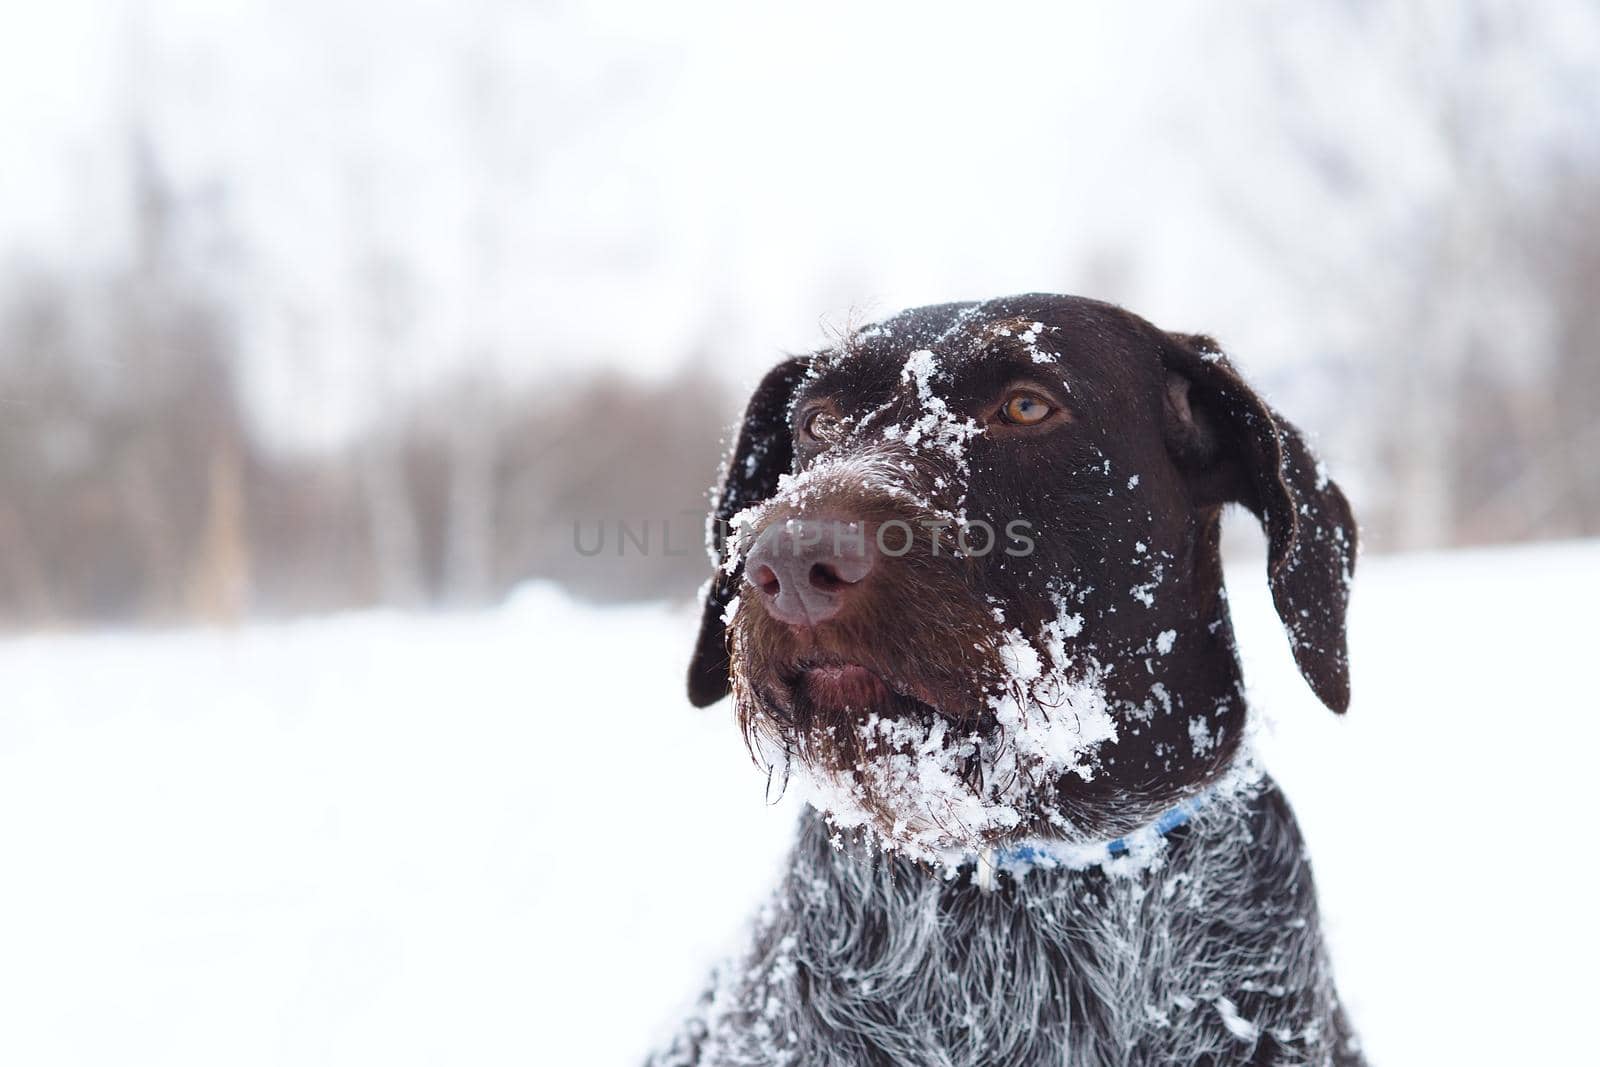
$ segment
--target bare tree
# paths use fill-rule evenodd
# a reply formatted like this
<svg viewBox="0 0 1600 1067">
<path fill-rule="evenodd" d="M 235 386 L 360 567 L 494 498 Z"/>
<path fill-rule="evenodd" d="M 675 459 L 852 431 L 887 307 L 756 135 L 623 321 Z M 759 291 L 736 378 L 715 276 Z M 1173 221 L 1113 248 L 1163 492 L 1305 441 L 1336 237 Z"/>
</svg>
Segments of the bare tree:
<svg viewBox="0 0 1600 1067">
<path fill-rule="evenodd" d="M 1298 280 L 1311 335 L 1330 339 L 1324 355 L 1349 371 L 1335 382 L 1339 417 L 1326 420 L 1338 451 L 1360 463 L 1369 491 L 1361 506 L 1371 545 L 1403 548 L 1535 535 L 1539 530 L 1572 528 L 1566 519 L 1537 499 L 1548 494 L 1511 450 L 1566 456 L 1565 438 L 1580 430 L 1564 415 L 1535 416 L 1526 394 L 1532 377 L 1546 390 L 1563 390 L 1581 376 L 1555 355 L 1576 306 L 1560 296 L 1563 277 L 1584 274 L 1582 243 L 1563 243 L 1529 214 L 1529 204 L 1547 205 L 1568 219 L 1581 200 L 1559 180 L 1565 146 L 1591 141 L 1599 112 L 1589 79 L 1561 67 L 1559 21 L 1538 8 L 1494 0 L 1430 2 L 1402 6 L 1333 3 L 1276 9 L 1261 23 L 1218 22 L 1221 47 L 1249 41 L 1249 59 L 1262 62 L 1261 99 L 1287 155 L 1264 166 L 1281 166 L 1316 209 L 1293 208 L 1329 222 L 1323 232 L 1282 237 L 1292 229 L 1254 205 L 1231 201 L 1228 209 L 1274 263 Z M 1373 110 L 1353 121 L 1350 98 L 1373 99 Z M 1564 17 L 1600 20 L 1600 9 L 1567 8 Z M 1473 448 L 1496 425 L 1496 455 Z M 1570 163 L 1590 175 L 1599 161 L 1590 153 Z M 1524 92 L 1511 100 L 1502 76 L 1516 75 Z M 1511 483 L 1485 494 L 1484 479 Z M 1527 236 L 1546 233 L 1530 251 Z"/>
<path fill-rule="evenodd" d="M 424 600 L 419 526 L 406 477 L 404 440 L 400 428 L 390 421 L 399 403 L 394 363 L 408 342 L 410 281 L 403 265 L 394 257 L 375 252 L 363 241 L 363 252 L 354 278 L 359 306 L 364 309 L 359 326 L 377 419 L 358 445 L 358 470 L 367 512 L 368 530 L 383 602 L 410 607 Z"/>
</svg>

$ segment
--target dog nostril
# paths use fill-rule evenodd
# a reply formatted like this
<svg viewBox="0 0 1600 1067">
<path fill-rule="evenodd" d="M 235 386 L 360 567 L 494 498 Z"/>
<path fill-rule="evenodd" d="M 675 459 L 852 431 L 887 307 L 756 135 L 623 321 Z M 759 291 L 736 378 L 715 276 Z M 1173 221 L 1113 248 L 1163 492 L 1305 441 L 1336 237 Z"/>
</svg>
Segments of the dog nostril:
<svg viewBox="0 0 1600 1067">
<path fill-rule="evenodd" d="M 832 565 L 824 562 L 813 563 L 808 576 L 811 585 L 818 590 L 831 592 L 851 583 L 846 580 Z"/>
<path fill-rule="evenodd" d="M 753 577 L 753 583 L 763 594 L 774 597 L 779 595 L 781 587 L 780 581 L 776 573 L 770 566 L 762 565 L 757 570 Z"/>
</svg>

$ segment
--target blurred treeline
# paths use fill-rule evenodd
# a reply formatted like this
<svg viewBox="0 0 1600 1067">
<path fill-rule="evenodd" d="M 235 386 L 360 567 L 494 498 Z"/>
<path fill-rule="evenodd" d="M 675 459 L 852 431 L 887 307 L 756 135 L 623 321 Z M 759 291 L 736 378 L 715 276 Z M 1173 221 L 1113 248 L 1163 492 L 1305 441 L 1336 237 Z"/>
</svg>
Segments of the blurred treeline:
<svg viewBox="0 0 1600 1067">
<path fill-rule="evenodd" d="M 197 220 L 161 181 L 159 167 L 138 144 L 129 168 L 134 241 L 124 263 L 92 274 L 13 263 L 0 276 L 0 615 L 7 625 L 63 624 L 89 620 L 159 622 L 332 611 L 373 605 L 450 606 L 488 602 L 528 578 L 557 579 L 581 595 L 606 599 L 683 596 L 706 575 L 695 519 L 741 399 L 700 360 L 667 380 L 649 383 L 610 372 L 556 376 L 522 388 L 468 373 L 436 383 L 336 447 L 288 448 L 258 434 L 239 389 L 235 310 L 186 258 L 176 233 Z M 1493 277 L 1517 277 L 1518 298 L 1537 309 L 1539 329 L 1498 336 L 1478 311 L 1496 303 L 1466 262 L 1442 248 L 1416 266 L 1414 318 L 1374 317 L 1376 361 L 1327 372 L 1319 417 L 1325 447 L 1351 465 L 1369 550 L 1600 535 L 1600 357 L 1600 186 L 1594 173 L 1566 174 L 1535 196 L 1488 204 L 1470 219 L 1511 262 L 1495 262 Z M 649 532 L 649 551 L 618 553 L 618 521 Z M 576 550 L 576 522 L 586 548 L 605 538 L 597 556 Z"/>
<path fill-rule="evenodd" d="M 132 121 L 123 171 L 126 248 L 112 258 L 19 258 L 0 261 L 0 626 L 216 620 L 381 606 L 444 607 L 490 602 L 523 580 L 550 578 L 585 596 L 610 599 L 687 596 L 707 574 L 695 517 L 742 399 L 712 345 L 667 380 L 568 369 L 510 385 L 479 352 L 462 352 L 455 372 L 401 392 L 370 381 L 376 414 L 333 442 L 310 443 L 260 427 L 248 387 L 251 286 L 203 251 L 230 241 L 225 212 L 167 181 L 154 142 Z M 1315 433 L 1334 473 L 1352 494 L 1368 552 L 1600 535 L 1600 116 L 1593 79 L 1543 78 L 1546 45 L 1519 4 L 1432 4 L 1409 32 L 1395 32 L 1391 8 L 1330 4 L 1258 23 L 1253 12 L 1209 19 L 1215 69 L 1259 78 L 1235 88 L 1255 117 L 1213 129 L 1184 180 L 1212 195 L 1195 209 L 1228 219 L 1238 246 L 1227 253 L 1290 280 L 1295 306 L 1260 309 L 1294 357 L 1262 375 L 1248 351 L 1240 361 L 1286 412 Z M 1090 247 L 1034 287 L 1103 296 L 1149 312 L 1161 299 L 1135 230 L 1098 270 Z M 377 268 L 336 340 L 381 369 L 393 339 L 395 298 Z M 1499 116 L 1507 87 L 1541 92 L 1528 111 L 1564 119 L 1542 132 Z M 1347 81 L 1365 72 L 1377 112 L 1346 114 Z M 349 259 L 382 265 L 381 233 L 357 228 Z M 649 531 L 649 550 L 618 553 L 619 522 Z M 1401 148 L 1425 162 L 1408 183 L 1395 178 Z M 482 195 L 483 229 L 495 231 L 498 194 Z M 532 345 L 484 327 L 488 346 Z M 1587 27 L 1600 21 L 1580 4 L 1560 9 Z M 1323 69 L 1273 58 L 1322 56 Z M 1207 322 L 1162 323 L 1180 329 L 1213 329 Z"/>
<path fill-rule="evenodd" d="M 236 312 L 185 256 L 181 231 L 203 217 L 176 200 L 144 144 L 135 144 L 130 168 L 135 241 L 125 262 L 92 274 L 14 263 L 0 273 L 0 624 L 50 626 L 88 620 L 162 622 L 331 611 L 381 604 L 404 607 L 469 605 L 489 601 L 527 578 L 557 578 L 582 595 L 605 599 L 683 596 L 707 571 L 698 519 L 736 400 L 702 362 L 653 384 L 611 372 L 558 376 L 521 388 L 466 372 L 410 398 L 339 446 L 288 448 L 258 432 L 240 390 Z M 641 534 L 650 522 L 651 551 L 616 554 L 617 522 Z M 605 522 L 606 550 L 590 557 L 574 550 L 576 521 L 589 548 Z M 672 546 L 693 551 L 661 552 L 661 522 L 672 521 Z"/>
</svg>

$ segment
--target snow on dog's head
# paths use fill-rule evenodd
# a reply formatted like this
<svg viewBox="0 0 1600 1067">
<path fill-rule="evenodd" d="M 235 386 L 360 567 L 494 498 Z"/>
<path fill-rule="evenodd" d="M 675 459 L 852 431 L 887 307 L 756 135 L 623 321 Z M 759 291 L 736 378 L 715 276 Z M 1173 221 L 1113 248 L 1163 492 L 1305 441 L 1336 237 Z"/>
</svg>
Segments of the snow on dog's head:
<svg viewBox="0 0 1600 1067">
<path fill-rule="evenodd" d="M 860 828 L 883 845 L 929 860 L 1029 835 L 1081 840 L 1123 833 L 1222 772 L 1236 753 L 1244 713 L 1215 546 L 1220 505 L 1234 499 L 1258 511 L 1272 536 L 1274 590 L 1305 676 L 1331 706 L 1347 698 L 1341 618 L 1355 535 L 1339 490 L 1318 474 L 1297 434 L 1248 391 L 1208 340 L 1165 333 L 1110 305 L 1059 296 L 916 309 L 852 334 L 835 347 L 779 365 L 753 396 L 718 501 L 713 552 L 719 562 L 690 679 L 691 698 L 704 705 L 731 690 L 754 753 L 786 777 L 794 777 L 839 828 Z"/>
</svg>

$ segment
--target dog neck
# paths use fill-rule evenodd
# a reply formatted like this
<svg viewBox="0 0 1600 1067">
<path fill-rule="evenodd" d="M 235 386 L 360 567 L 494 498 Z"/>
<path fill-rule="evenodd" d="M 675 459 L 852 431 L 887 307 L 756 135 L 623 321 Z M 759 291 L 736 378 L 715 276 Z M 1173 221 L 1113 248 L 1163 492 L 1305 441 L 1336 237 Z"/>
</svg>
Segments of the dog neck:
<svg viewBox="0 0 1600 1067">
<path fill-rule="evenodd" d="M 1214 511 L 1197 516 L 1166 582 L 1132 628 L 1127 608 L 1087 620 L 1083 641 L 1106 670 L 1099 680 L 1117 722 L 1118 738 L 1102 748 L 1100 766 L 1091 782 L 1071 782 L 1059 800 L 1073 820 L 1083 810 L 1073 797 L 1102 810 L 1109 801 L 1145 793 L 1150 782 L 1165 782 L 1187 793 L 1224 774 L 1238 757 L 1247 717 L 1244 681 L 1230 616 L 1220 559 L 1218 514 Z M 1153 823 L 1163 812 L 1158 806 L 1144 816 Z M 1114 838 L 1117 827 L 1107 827 L 1106 839 Z"/>
<path fill-rule="evenodd" d="M 972 881 L 982 890 L 991 891 L 996 887 L 999 873 L 1004 872 L 1016 880 L 1036 869 L 1053 870 L 1058 869 L 1079 870 L 1121 862 L 1130 866 L 1149 862 L 1151 858 L 1165 848 L 1167 835 L 1188 823 L 1209 801 L 1209 790 L 1170 807 L 1154 820 L 1134 831 L 1109 841 L 1087 844 L 1073 844 L 1045 839 L 1034 839 L 999 848 L 988 848 L 966 857 L 966 864 L 973 867 Z"/>
<path fill-rule="evenodd" d="M 1006 1064 L 1239 1062 L 1273 1052 L 1297 1062 L 1348 1062 L 1349 1034 L 1340 1014 L 1321 938 L 1304 846 L 1287 806 L 1269 780 L 1213 797 L 1153 863 L 1141 868 L 1039 871 L 987 893 L 903 857 L 882 854 L 856 834 L 838 835 L 820 816 L 806 815 L 786 875 L 756 920 L 747 949 L 721 970 L 674 1049 L 654 1063 L 858 1065 L 864 1063 L 938 1063 L 958 1067 Z"/>
</svg>

